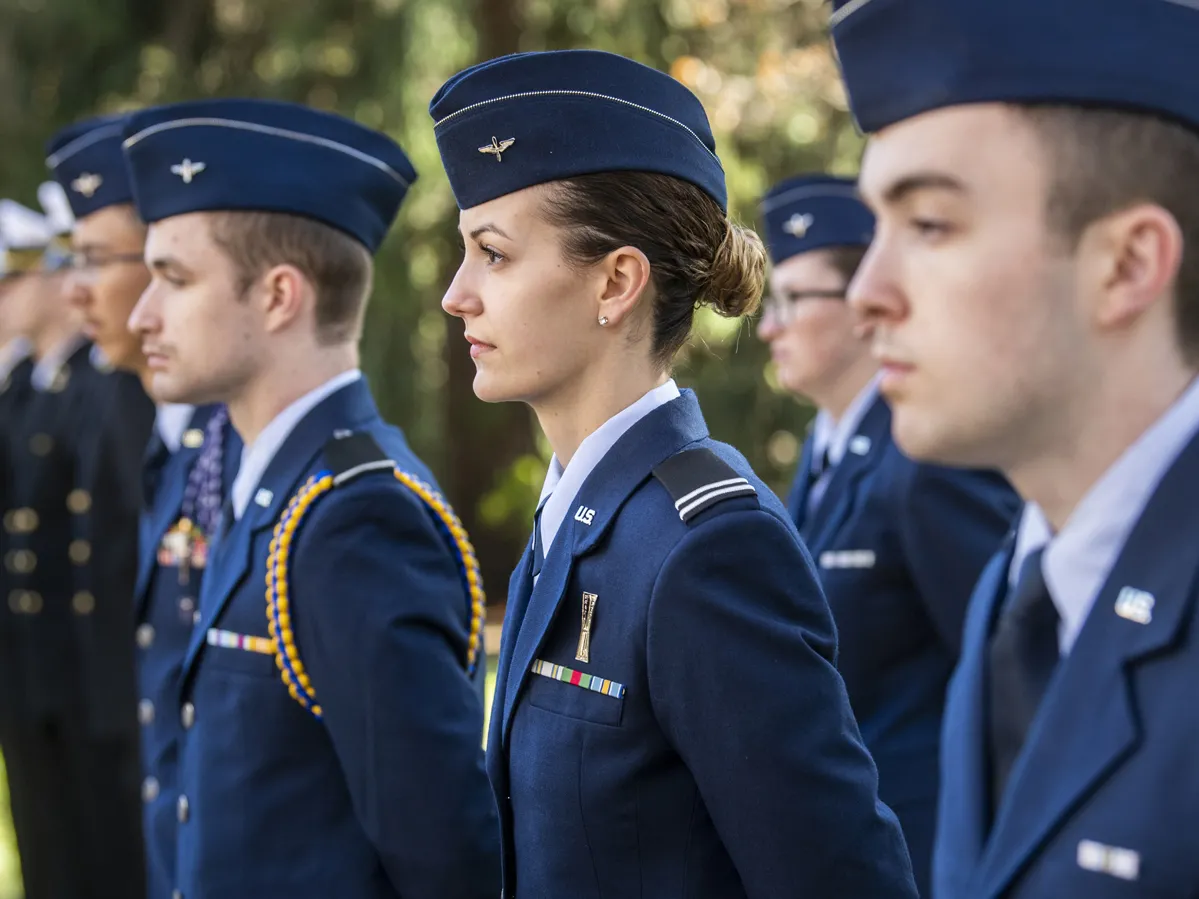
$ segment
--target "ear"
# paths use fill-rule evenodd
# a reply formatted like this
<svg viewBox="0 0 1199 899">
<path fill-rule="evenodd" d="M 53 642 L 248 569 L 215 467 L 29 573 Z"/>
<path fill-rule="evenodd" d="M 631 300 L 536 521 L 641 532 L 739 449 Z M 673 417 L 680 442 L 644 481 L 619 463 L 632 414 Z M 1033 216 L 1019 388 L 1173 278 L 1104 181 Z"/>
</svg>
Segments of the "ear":
<svg viewBox="0 0 1199 899">
<path fill-rule="evenodd" d="M 305 307 L 314 295 L 314 291 L 309 281 L 294 265 L 283 264 L 275 266 L 266 272 L 259 282 L 259 289 L 262 293 L 263 310 L 265 323 L 268 333 L 274 333 L 284 329 L 301 316 Z"/>
<path fill-rule="evenodd" d="M 1107 217 L 1089 227 L 1080 244 L 1080 251 L 1096 261 L 1095 270 L 1100 302 L 1093 312 L 1097 325 L 1105 330 L 1127 327 L 1173 290 L 1183 256 L 1183 235 L 1176 219 L 1162 207 L 1154 204 L 1142 203 Z"/>
<path fill-rule="evenodd" d="M 651 273 L 649 260 L 642 251 L 634 247 L 626 246 L 612 252 L 598 265 L 602 280 L 600 298 L 596 314 L 597 321 L 605 318 L 609 329 L 615 328 L 632 313 L 650 281 Z"/>
</svg>

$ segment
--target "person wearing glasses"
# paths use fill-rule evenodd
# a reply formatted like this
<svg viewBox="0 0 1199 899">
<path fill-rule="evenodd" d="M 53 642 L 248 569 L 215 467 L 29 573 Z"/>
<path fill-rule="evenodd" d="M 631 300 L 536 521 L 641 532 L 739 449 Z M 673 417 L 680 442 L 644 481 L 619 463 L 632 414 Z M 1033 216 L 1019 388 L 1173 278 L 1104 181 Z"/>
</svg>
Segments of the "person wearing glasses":
<svg viewBox="0 0 1199 899">
<path fill-rule="evenodd" d="M 814 558 L 835 619 L 840 647 L 838 664 L 865 742 L 879 768 L 879 795 L 897 814 L 903 827 L 921 895 L 927 896 L 938 789 L 937 759 L 944 693 L 959 653 L 966 605 L 982 568 L 1001 543 L 1019 510 L 1019 498 L 999 474 L 918 464 L 903 456 L 891 438 L 891 411 L 878 391 L 878 367 L 844 297 L 871 240 L 874 223 L 852 180 L 817 174 L 791 178 L 772 188 L 761 204 L 772 263 L 769 294 L 758 335 L 769 344 L 779 384 L 818 407 L 787 506 Z"/>
<path fill-rule="evenodd" d="M 462 322 L 476 370 L 474 393 L 487 402 L 524 402 L 532 408 L 554 451 L 528 547 L 510 583 L 489 737 L 488 763 L 501 820 L 504 890 L 506 897 L 809 897 L 813 899 L 899 899 L 916 893 L 896 816 L 878 800 L 876 775 L 835 668 L 836 638 L 827 603 L 787 511 L 734 449 L 711 438 L 694 392 L 678 388 L 670 371 L 701 303 L 729 318 L 753 311 L 764 288 L 766 255 L 758 235 L 729 221 L 725 177 L 700 100 L 671 77 L 615 54 L 578 50 L 503 56 L 457 74 L 430 103 L 439 150 L 459 207 L 464 258 L 441 304 Z"/>
<path fill-rule="evenodd" d="M 113 453 L 116 458 L 142 466 L 137 487 L 111 499 L 124 505 L 126 523 L 138 510 L 132 505 L 142 498 L 135 569 L 123 564 L 124 592 L 130 590 L 129 573 L 134 572 L 132 612 L 127 598 L 118 606 L 124 614 L 111 637 L 127 648 L 136 640 L 136 706 L 141 748 L 140 784 L 141 826 L 144 833 L 146 892 L 151 899 L 169 898 L 174 882 L 178 747 L 183 728 L 175 708 L 178 675 L 193 628 L 211 533 L 240 462 L 242 445 L 222 405 L 157 404 L 152 432 L 121 427 L 109 429 L 110 440 L 127 440 L 128 446 Z M 68 195 L 74 215 L 72 270 L 66 284 L 70 298 L 83 317 L 85 332 L 120 375 L 113 401 L 141 404 L 150 384 L 150 371 L 138 336 L 128 328 L 128 319 L 151 277 L 143 261 L 147 228 L 137 213 L 120 145 L 124 116 L 114 116 L 80 121 L 60 131 L 49 143 L 47 164 Z M 123 717 L 128 718 L 134 700 L 123 693 Z M 134 534 L 127 525 L 115 533 L 125 542 Z"/>
</svg>

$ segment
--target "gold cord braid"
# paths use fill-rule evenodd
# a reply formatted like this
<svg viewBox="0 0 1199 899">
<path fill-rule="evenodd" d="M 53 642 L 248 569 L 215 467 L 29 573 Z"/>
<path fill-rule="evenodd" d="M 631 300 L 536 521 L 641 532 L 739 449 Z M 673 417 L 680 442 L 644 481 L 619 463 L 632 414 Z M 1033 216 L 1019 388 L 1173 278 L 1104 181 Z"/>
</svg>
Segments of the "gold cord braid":
<svg viewBox="0 0 1199 899">
<path fill-rule="evenodd" d="M 267 561 L 266 596 L 269 633 L 276 646 L 276 662 L 290 696 L 319 719 L 323 714 L 311 682 L 298 653 L 291 624 L 288 568 L 292 547 L 302 520 L 315 501 L 335 487 L 334 476 L 328 471 L 311 476 L 290 501 L 274 530 Z M 396 468 L 393 473 L 396 479 L 419 498 L 436 516 L 437 522 L 453 544 L 459 562 L 460 574 L 471 599 L 471 617 L 467 657 L 467 673 L 474 676 L 482 644 L 482 631 L 485 612 L 485 594 L 477 558 L 467 532 L 450 506 L 436 491 L 419 479 Z"/>
</svg>

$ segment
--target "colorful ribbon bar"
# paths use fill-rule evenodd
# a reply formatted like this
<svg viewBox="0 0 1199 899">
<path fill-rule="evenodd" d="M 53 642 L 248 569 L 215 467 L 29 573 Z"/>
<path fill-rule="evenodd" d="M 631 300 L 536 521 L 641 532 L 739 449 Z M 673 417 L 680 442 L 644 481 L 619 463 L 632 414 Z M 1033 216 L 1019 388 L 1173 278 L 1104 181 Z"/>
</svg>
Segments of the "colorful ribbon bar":
<svg viewBox="0 0 1199 899">
<path fill-rule="evenodd" d="M 207 631 L 207 643 L 211 646 L 238 649 L 272 656 L 276 654 L 276 644 L 271 638 L 244 635 L 220 629 L 212 628 Z"/>
<path fill-rule="evenodd" d="M 533 673 L 555 680 L 577 686 L 615 698 L 623 698 L 625 691 L 624 685 L 542 660 L 535 660 L 530 669 Z"/>
</svg>

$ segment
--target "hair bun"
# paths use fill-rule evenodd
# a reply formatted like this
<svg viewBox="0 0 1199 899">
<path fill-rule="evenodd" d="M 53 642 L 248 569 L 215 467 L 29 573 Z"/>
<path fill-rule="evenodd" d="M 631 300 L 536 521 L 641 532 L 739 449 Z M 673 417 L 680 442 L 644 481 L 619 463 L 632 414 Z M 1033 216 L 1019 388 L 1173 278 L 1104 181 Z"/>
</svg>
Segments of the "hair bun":
<svg viewBox="0 0 1199 899">
<path fill-rule="evenodd" d="M 711 305 L 718 314 L 725 317 L 737 317 L 755 312 L 765 291 L 767 254 L 760 236 L 751 229 L 736 225 L 726 219 L 724 236 L 712 260 L 701 302 Z"/>
</svg>

